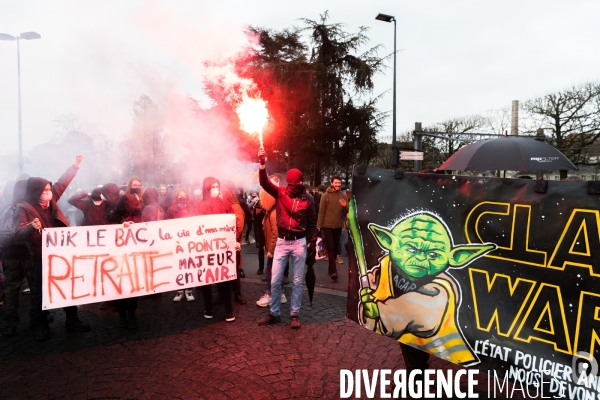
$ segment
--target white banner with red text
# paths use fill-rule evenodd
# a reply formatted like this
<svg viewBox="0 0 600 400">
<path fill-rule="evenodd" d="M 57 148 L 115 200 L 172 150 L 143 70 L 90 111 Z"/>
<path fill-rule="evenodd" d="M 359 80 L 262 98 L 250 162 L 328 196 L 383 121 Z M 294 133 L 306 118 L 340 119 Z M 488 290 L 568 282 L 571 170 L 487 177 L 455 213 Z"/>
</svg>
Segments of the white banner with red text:
<svg viewBox="0 0 600 400">
<path fill-rule="evenodd" d="M 126 227 L 122 225 L 105 225 L 43 229 L 43 259 L 42 274 L 43 310 L 140 296 L 189 288 L 236 279 L 236 241 L 235 214 L 219 214 L 143 223 L 136 223 Z"/>
</svg>

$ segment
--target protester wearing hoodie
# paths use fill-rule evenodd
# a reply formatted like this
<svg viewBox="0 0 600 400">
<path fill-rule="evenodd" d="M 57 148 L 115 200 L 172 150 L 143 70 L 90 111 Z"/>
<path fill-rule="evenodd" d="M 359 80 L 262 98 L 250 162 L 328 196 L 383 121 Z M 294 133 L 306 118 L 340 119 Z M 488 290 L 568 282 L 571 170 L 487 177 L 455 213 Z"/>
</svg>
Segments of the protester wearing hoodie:
<svg viewBox="0 0 600 400">
<path fill-rule="evenodd" d="M 273 260 L 273 275 L 271 283 L 272 302 L 269 315 L 258 321 L 259 325 L 266 325 L 280 322 L 281 285 L 285 268 L 290 258 L 292 262 L 293 283 L 290 312 L 291 318 L 291 328 L 296 329 L 300 327 L 299 313 L 301 305 L 305 265 L 308 247 L 313 250 L 316 243 L 316 219 L 313 199 L 304 192 L 302 171 L 295 169 L 290 169 L 286 175 L 287 186 L 277 187 L 268 179 L 266 170 L 264 149 L 260 148 L 259 153 L 259 181 L 262 188 L 276 199 L 278 237 Z"/>
<path fill-rule="evenodd" d="M 34 311 L 39 329 L 37 336 L 38 340 L 47 340 L 50 334 L 47 317 L 48 312 L 42 310 L 42 229 L 53 227 L 68 227 L 69 225 L 63 213 L 56 204 L 76 174 L 83 159 L 83 155 L 77 155 L 76 161 L 61 177 L 54 185 L 44 178 L 34 177 L 27 180 L 26 194 L 23 201 L 17 204 L 15 219 L 15 226 L 17 239 L 26 242 L 31 257 L 34 280 Z M 67 316 L 65 325 L 67 329 L 78 331 L 88 331 L 90 328 L 89 324 L 81 322 L 77 315 L 77 306 L 64 307 Z"/>
<path fill-rule="evenodd" d="M 139 223 L 143 222 L 142 213 L 142 207 L 141 194 L 142 182 L 138 177 L 133 177 L 129 182 L 125 195 L 119 198 L 112 214 L 112 219 L 111 223 L 116 224 L 122 224 L 126 227 L 134 223 Z M 124 328 L 135 329 L 138 327 L 137 323 L 136 312 L 138 305 L 138 297 L 127 298 L 115 300 L 114 303 L 119 313 L 119 317 L 118 326 Z"/>
<path fill-rule="evenodd" d="M 175 203 L 168 208 L 166 219 L 175 219 L 189 217 L 194 215 L 194 211 L 191 204 L 190 199 L 190 195 L 186 189 L 178 189 L 176 193 L 175 199 Z M 190 288 L 185 290 L 185 296 L 187 301 L 193 301 L 195 300 L 192 289 Z M 173 300 L 175 302 L 179 302 L 183 299 L 184 292 L 183 290 L 178 290 Z"/>
<path fill-rule="evenodd" d="M 230 204 L 236 216 L 236 242 L 241 243 L 243 230 L 245 221 L 245 214 L 243 209 L 239 202 L 239 198 L 235 193 L 235 185 L 230 181 L 223 181 L 221 188 L 221 195 L 223 200 Z M 240 251 L 236 251 L 236 262 L 237 278 L 232 282 L 232 286 L 234 295 L 234 302 L 241 304 L 246 304 L 246 301 L 241 293 L 241 273 L 240 275 L 242 258 L 241 249 Z"/>
<path fill-rule="evenodd" d="M 35 326 L 36 322 L 34 315 L 34 284 L 29 251 L 27 247 L 24 243 L 19 243 L 13 239 L 10 243 L 6 243 L 2 248 L 2 265 L 4 269 L 6 293 L 4 303 L 5 318 L 4 316 L 5 326 L 3 332 L 6 336 L 15 336 L 19 318 L 18 313 L 20 287 L 25 277 L 31 291 L 30 302 L 30 327 Z M 17 204 L 24 200 L 26 192 L 27 180 L 20 180 L 15 183 L 13 187 L 13 196 L 12 203 L 8 206 L 15 209 Z"/>
<path fill-rule="evenodd" d="M 142 218 L 144 222 L 148 222 L 157 221 L 163 220 L 165 214 L 158 202 L 159 198 L 159 192 L 154 188 L 147 188 L 144 192 L 142 197 L 144 206 L 142 212 Z"/>
<path fill-rule="evenodd" d="M 204 178 L 202 190 L 203 199 L 195 205 L 196 215 L 223 214 L 234 214 L 231 204 L 220 198 L 220 184 L 219 180 L 213 177 Z M 226 281 L 216 284 L 220 293 L 224 294 L 224 303 L 227 322 L 233 322 L 235 319 L 233 312 L 231 297 L 231 285 L 230 281 Z M 211 285 L 203 285 L 202 289 L 204 305 L 205 309 L 204 313 L 204 317 L 211 320 L 214 316 L 213 312 L 212 291 Z M 241 246 L 239 242 L 236 243 L 236 251 L 241 250 Z"/>
<path fill-rule="evenodd" d="M 101 188 L 96 188 L 90 193 L 82 191 L 69 198 L 67 202 L 83 212 L 83 220 L 81 226 L 101 225 L 103 221 L 105 213 L 105 208 L 106 206 L 101 196 L 102 191 Z"/>
<path fill-rule="evenodd" d="M 337 281 L 338 277 L 336 262 L 338 255 L 341 232 L 344 222 L 344 216 L 348 213 L 347 204 L 347 198 L 346 193 L 340 190 L 341 186 L 341 179 L 338 175 L 331 178 L 331 184 L 324 195 L 321 196 L 318 219 L 317 222 L 317 228 L 322 230 L 325 240 L 328 256 L 328 273 L 332 280 Z"/>
</svg>

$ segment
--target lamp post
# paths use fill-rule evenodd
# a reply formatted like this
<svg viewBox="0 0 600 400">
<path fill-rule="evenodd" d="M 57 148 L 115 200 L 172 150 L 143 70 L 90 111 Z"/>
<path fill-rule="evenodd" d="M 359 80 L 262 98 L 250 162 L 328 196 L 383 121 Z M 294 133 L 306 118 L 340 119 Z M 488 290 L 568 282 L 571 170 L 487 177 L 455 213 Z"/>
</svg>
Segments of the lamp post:
<svg viewBox="0 0 600 400">
<path fill-rule="evenodd" d="M 22 39 L 28 40 L 37 39 L 41 38 L 41 35 L 35 32 L 25 32 L 16 37 L 8 34 L 0 33 L 0 40 L 9 41 L 17 41 L 17 55 L 18 77 L 18 108 L 19 150 L 18 160 L 19 170 L 19 174 L 23 174 L 23 165 L 22 142 L 22 130 L 21 107 L 21 96 L 20 73 L 20 48 L 19 41 Z"/>
<path fill-rule="evenodd" d="M 393 124 L 392 147 L 392 158 L 391 169 L 398 169 L 398 149 L 396 139 L 396 18 L 393 16 L 379 13 L 375 19 L 386 22 L 394 22 L 394 56 L 393 79 Z"/>
</svg>

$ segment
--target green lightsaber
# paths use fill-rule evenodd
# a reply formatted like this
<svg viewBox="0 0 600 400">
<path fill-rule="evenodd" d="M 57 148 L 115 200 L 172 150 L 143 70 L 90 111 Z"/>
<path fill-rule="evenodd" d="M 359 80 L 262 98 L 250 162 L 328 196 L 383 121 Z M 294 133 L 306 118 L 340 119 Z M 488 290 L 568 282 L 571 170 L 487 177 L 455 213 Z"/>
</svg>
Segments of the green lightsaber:
<svg viewBox="0 0 600 400">
<path fill-rule="evenodd" d="M 367 288 L 369 285 L 367 274 L 367 268 L 362 237 L 358 222 L 356 203 L 354 194 L 350 199 L 349 210 L 348 223 L 350 235 L 353 241 L 355 254 L 357 261 L 360 278 L 361 288 Z"/>
</svg>

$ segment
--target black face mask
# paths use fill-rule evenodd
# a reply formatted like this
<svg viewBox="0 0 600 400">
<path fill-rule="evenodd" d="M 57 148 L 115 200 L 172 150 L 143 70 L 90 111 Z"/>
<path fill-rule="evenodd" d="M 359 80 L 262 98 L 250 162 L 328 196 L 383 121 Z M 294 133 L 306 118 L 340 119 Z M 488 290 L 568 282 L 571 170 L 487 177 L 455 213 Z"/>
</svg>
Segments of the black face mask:
<svg viewBox="0 0 600 400">
<path fill-rule="evenodd" d="M 291 184 L 287 186 L 287 194 L 291 197 L 297 197 L 302 194 L 304 190 L 304 186 L 301 184 Z"/>
<path fill-rule="evenodd" d="M 102 200 L 102 199 L 100 195 L 92 194 L 91 197 L 92 200 L 97 201 Z"/>
<path fill-rule="evenodd" d="M 130 191 L 131 194 L 138 194 L 138 196 L 141 192 L 141 188 L 131 188 Z"/>
</svg>

